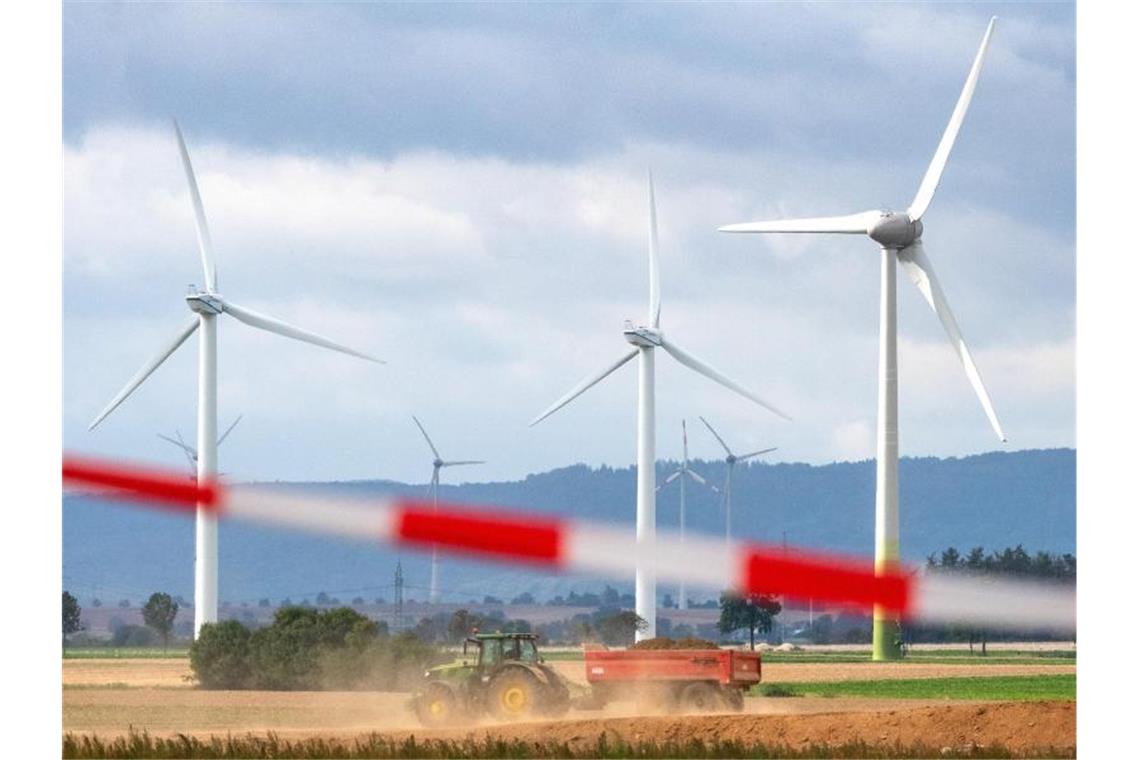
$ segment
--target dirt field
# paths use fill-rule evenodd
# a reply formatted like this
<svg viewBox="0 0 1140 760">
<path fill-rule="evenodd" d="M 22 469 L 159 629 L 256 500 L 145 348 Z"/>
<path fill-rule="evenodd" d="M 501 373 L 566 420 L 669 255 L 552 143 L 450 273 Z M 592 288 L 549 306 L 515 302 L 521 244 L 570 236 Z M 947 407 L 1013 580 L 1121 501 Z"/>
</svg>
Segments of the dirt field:
<svg viewBox="0 0 1140 760">
<path fill-rule="evenodd" d="M 868 663 L 775 663 L 762 665 L 762 677 L 765 682 L 807 682 L 880 679 L 986 676 L 1010 676 L 1075 673 L 1075 664 L 1019 665 L 893 663 Z M 65 686 L 97 686 L 112 685 L 173 688 L 193 688 L 188 659 L 131 659 L 113 660 L 75 659 L 63 661 L 63 682 Z M 580 661 L 556 661 L 551 663 L 566 679 L 585 684 L 584 664 Z"/>
<path fill-rule="evenodd" d="M 359 692 L 210 692 L 195 690 L 186 678 L 190 673 L 186 660 L 68 660 L 63 662 L 63 730 L 111 737 L 142 729 L 159 736 L 181 733 L 197 736 L 274 732 L 286 739 L 317 737 L 350 739 L 374 731 L 398 738 L 413 733 L 418 737 L 459 738 L 488 735 L 532 741 L 551 740 L 589 746 L 604 732 L 609 739 L 640 740 L 717 739 L 797 745 L 807 743 L 863 741 L 873 745 L 915 744 L 957 747 L 1001 743 L 1014 752 L 1050 747 L 1063 751 L 1075 746 L 1075 704 L 1070 702 L 998 703 L 842 698 L 748 699 L 744 715 L 684 716 L 637 716 L 631 703 L 616 703 L 602 712 L 570 712 L 566 720 L 506 726 L 485 723 L 460 729 L 426 731 L 417 725 L 406 705 L 408 695 Z M 1074 665 L 965 665 L 803 663 L 766 665 L 765 681 L 823 681 L 851 679 L 1072 673 Z M 580 681 L 582 663 L 559 662 L 559 669 Z"/>
</svg>

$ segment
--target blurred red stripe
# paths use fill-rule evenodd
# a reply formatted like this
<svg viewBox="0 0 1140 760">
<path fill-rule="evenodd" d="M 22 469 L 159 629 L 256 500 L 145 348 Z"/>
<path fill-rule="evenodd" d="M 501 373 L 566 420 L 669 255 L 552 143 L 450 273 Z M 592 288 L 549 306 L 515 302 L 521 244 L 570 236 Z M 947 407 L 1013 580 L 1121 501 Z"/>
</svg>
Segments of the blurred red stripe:
<svg viewBox="0 0 1140 760">
<path fill-rule="evenodd" d="M 899 571 L 889 571 L 877 576 L 870 563 L 853 560 L 842 560 L 815 554 L 792 554 L 780 549 L 750 547 L 746 550 L 743 589 L 752 594 L 786 595 L 796 598 L 864 606 L 879 605 L 892 612 L 906 613 L 910 594 L 910 578 Z"/>
<path fill-rule="evenodd" d="M 209 483 L 201 486 L 184 475 L 174 475 L 165 470 L 131 467 L 99 460 L 72 456 L 63 459 L 62 474 L 64 482 L 74 485 L 85 485 L 110 489 L 115 497 L 140 501 L 158 501 L 168 506 L 192 510 L 199 504 L 215 510 L 220 504 L 221 488 L 217 483 Z"/>
<path fill-rule="evenodd" d="M 562 564 L 562 525 L 557 521 L 507 513 L 481 510 L 477 513 L 437 511 L 421 501 L 402 501 L 398 505 L 401 511 L 397 528 L 397 536 L 400 540 L 424 546 L 435 544 L 449 547 L 469 553 L 521 560 L 537 564 L 558 565 Z"/>
</svg>

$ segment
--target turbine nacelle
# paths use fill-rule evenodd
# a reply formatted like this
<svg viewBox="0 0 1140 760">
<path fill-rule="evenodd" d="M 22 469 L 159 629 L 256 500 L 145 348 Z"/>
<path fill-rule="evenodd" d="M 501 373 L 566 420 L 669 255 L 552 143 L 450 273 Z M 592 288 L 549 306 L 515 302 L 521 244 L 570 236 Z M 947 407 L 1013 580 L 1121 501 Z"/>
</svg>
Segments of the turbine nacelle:
<svg viewBox="0 0 1140 760">
<path fill-rule="evenodd" d="M 215 315 L 223 313 L 225 311 L 223 299 L 217 293 L 210 293 L 200 292 L 195 290 L 187 295 L 185 299 L 189 308 L 196 313 L 208 315 Z"/>
<path fill-rule="evenodd" d="M 623 331 L 623 335 L 627 342 L 638 347 L 649 348 L 660 347 L 662 344 L 662 334 L 660 330 L 652 327 L 640 326 L 635 327 L 630 321 L 626 321 Z"/>
<path fill-rule="evenodd" d="M 907 213 L 888 211 L 882 211 L 878 219 L 868 227 L 867 234 L 870 238 L 885 248 L 898 250 L 906 247 L 921 237 L 923 230 L 922 221 L 917 219 L 912 220 Z"/>
</svg>

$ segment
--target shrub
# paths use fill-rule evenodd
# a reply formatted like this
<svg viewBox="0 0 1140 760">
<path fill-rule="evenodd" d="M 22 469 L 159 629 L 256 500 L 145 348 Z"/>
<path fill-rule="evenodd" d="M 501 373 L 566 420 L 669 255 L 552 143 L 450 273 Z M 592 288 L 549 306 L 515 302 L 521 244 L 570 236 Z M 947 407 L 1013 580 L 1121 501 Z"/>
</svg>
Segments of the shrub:
<svg viewBox="0 0 1140 760">
<path fill-rule="evenodd" d="M 190 659 L 191 667 L 201 685 L 208 689 L 235 689 L 248 688 L 249 676 L 249 651 L 250 631 L 237 621 L 229 620 L 218 623 L 209 623 L 202 626 L 199 635 L 190 648 Z"/>
<path fill-rule="evenodd" d="M 111 642 L 112 647 L 144 647 L 153 646 L 157 641 L 157 636 L 151 629 L 139 625 L 127 624 L 119 627 L 112 635 Z"/>
</svg>

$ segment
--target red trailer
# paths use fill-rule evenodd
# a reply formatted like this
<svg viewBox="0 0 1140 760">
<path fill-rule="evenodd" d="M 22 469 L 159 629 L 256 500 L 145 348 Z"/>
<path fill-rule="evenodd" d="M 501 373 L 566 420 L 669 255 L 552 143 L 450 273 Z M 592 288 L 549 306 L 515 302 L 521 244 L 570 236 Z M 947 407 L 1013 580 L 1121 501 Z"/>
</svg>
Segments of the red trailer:
<svg viewBox="0 0 1140 760">
<path fill-rule="evenodd" d="M 626 650 L 585 650 L 586 679 L 591 686 L 591 702 L 600 707 L 610 700 L 631 698 L 660 708 L 704 712 L 743 709 L 743 691 L 761 681 L 761 659 L 758 653 L 716 649 L 647 650 L 630 649 Z"/>
</svg>

